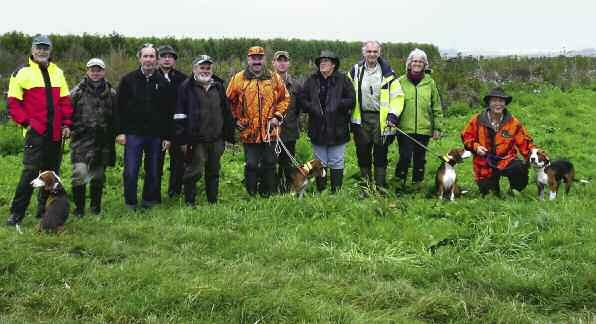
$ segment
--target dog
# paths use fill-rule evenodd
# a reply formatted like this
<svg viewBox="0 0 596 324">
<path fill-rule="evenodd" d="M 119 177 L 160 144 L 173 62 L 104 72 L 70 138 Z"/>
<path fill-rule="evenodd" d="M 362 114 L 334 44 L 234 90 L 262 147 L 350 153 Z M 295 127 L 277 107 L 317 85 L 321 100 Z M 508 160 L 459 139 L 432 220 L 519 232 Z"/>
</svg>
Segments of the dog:
<svg viewBox="0 0 596 324">
<path fill-rule="evenodd" d="M 449 198 L 451 202 L 455 200 L 455 195 L 459 193 L 459 189 L 456 182 L 457 179 L 455 169 L 455 165 L 464 161 L 464 159 L 468 158 L 472 155 L 471 152 L 463 149 L 452 149 L 447 155 L 443 157 L 443 161 L 437 170 L 436 175 L 436 193 L 439 200 L 443 200 L 446 194 Z"/>
<path fill-rule="evenodd" d="M 565 182 L 565 192 L 568 194 L 575 177 L 575 170 L 573 164 L 567 160 L 556 160 L 551 162 L 548 156 L 543 150 L 534 148 L 530 151 L 529 162 L 536 171 L 536 182 L 538 190 L 539 199 L 544 200 L 544 191 L 548 185 L 549 191 L 549 200 L 553 200 L 556 198 L 559 185 L 561 181 Z"/>
<path fill-rule="evenodd" d="M 296 168 L 294 172 L 291 176 L 290 191 L 300 198 L 302 198 L 310 178 L 317 177 L 325 177 L 326 173 L 325 168 L 320 160 L 316 159 L 308 162 Z"/>
<path fill-rule="evenodd" d="M 60 233 L 64 230 L 64 226 L 69 215 L 69 201 L 66 192 L 59 176 L 53 171 L 45 171 L 40 172 L 39 176 L 30 183 L 34 188 L 38 188 L 47 192 L 48 196 L 44 212 L 37 227 L 38 231 Z"/>
</svg>

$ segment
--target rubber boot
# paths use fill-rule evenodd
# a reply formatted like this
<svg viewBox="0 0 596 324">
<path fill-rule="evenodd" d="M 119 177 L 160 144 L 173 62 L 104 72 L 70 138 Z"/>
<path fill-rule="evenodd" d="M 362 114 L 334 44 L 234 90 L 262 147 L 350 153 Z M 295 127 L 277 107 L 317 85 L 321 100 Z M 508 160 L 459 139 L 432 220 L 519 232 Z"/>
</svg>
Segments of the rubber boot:
<svg viewBox="0 0 596 324">
<path fill-rule="evenodd" d="M 343 181 L 343 169 L 332 169 L 331 172 L 331 193 L 335 193 L 341 189 Z"/>
<path fill-rule="evenodd" d="M 85 200 L 86 186 L 83 184 L 84 185 L 72 186 L 72 193 L 75 206 L 75 210 L 74 212 L 76 217 L 81 218 L 84 216 L 85 212 Z"/>
<path fill-rule="evenodd" d="M 185 202 L 188 206 L 192 207 L 195 206 L 196 202 L 196 181 L 185 181 L 183 187 Z"/>
<path fill-rule="evenodd" d="M 371 182 L 372 176 L 371 168 L 369 167 L 360 167 L 360 178 L 362 182 L 363 185 L 369 186 Z"/>
<path fill-rule="evenodd" d="M 219 176 L 215 176 L 210 178 L 206 178 L 206 187 L 207 201 L 212 204 L 213 204 L 217 203 L 218 199 Z"/>
<path fill-rule="evenodd" d="M 90 184 L 90 194 L 91 198 L 90 205 L 91 212 L 96 215 L 100 214 L 101 210 L 101 203 L 104 183 L 103 182 L 95 181 L 92 180 Z"/>
<path fill-rule="evenodd" d="M 264 169 L 263 167 L 262 172 L 262 188 L 262 192 L 260 189 L 260 193 L 262 197 L 267 197 L 271 196 L 274 190 L 276 181 L 276 177 L 275 170 L 273 169 Z"/>
<path fill-rule="evenodd" d="M 317 191 L 320 192 L 324 191 L 326 187 L 327 177 L 317 177 L 315 178 Z"/>
<path fill-rule="evenodd" d="M 245 167 L 245 185 L 247 192 L 249 195 L 254 197 L 257 193 L 257 189 L 258 177 L 257 170 L 253 169 L 249 169 L 248 167 Z"/>
<path fill-rule="evenodd" d="M 382 190 L 386 188 L 387 187 L 386 178 L 386 168 L 384 167 L 375 167 L 374 178 L 375 184 L 377 188 Z"/>
</svg>

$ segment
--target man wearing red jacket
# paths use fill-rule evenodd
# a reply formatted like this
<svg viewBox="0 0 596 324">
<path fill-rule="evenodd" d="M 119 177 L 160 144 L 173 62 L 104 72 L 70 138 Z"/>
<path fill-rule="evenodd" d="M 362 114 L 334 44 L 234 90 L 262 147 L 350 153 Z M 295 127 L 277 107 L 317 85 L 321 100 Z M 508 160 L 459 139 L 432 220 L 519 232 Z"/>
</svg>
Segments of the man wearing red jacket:
<svg viewBox="0 0 596 324">
<path fill-rule="evenodd" d="M 33 192 L 30 182 L 36 177 L 40 171 L 52 170 L 59 174 L 62 153 L 61 142 L 63 138 L 68 138 L 70 133 L 71 117 L 73 110 L 70 99 L 68 86 L 64 77 L 62 70 L 52 63 L 50 57 L 52 46 L 50 39 L 44 35 L 36 35 L 33 39 L 30 57 L 27 64 L 23 65 L 14 72 L 10 79 L 8 95 L 8 110 L 13 121 L 27 129 L 25 140 L 23 159 L 23 170 L 12 202 L 7 225 L 12 226 L 19 224 L 23 218 Z M 40 189 L 38 196 L 38 207 L 37 216 L 41 218 L 47 198 Z"/>
</svg>

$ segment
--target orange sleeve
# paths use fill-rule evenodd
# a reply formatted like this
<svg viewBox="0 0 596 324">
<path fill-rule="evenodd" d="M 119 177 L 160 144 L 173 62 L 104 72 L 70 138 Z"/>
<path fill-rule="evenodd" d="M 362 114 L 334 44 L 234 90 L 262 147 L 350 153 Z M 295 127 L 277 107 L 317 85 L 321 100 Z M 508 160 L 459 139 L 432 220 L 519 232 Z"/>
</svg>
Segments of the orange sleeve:
<svg viewBox="0 0 596 324">
<path fill-rule="evenodd" d="M 475 153 L 478 145 L 479 145 L 478 135 L 478 131 L 477 116 L 479 115 L 474 115 L 468 122 L 462 131 L 461 134 L 462 143 L 466 149 Z"/>
<path fill-rule="evenodd" d="M 231 110 L 232 114 L 235 119 L 239 119 L 241 110 L 241 104 L 239 96 L 240 96 L 238 82 L 239 76 L 238 78 L 236 74 L 229 83 L 226 91 L 226 95 L 230 103 Z"/>
<path fill-rule="evenodd" d="M 523 125 L 518 122 L 519 126 L 514 138 L 516 146 L 525 159 L 528 160 L 530 152 L 535 146 L 532 139 Z"/>
</svg>

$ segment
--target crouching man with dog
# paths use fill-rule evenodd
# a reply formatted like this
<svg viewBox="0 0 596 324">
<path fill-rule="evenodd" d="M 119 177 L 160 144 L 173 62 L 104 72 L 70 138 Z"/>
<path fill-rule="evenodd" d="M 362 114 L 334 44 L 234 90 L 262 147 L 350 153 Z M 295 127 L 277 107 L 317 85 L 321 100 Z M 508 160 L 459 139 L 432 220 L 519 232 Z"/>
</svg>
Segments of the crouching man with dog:
<svg viewBox="0 0 596 324">
<path fill-rule="evenodd" d="M 222 79 L 214 75 L 213 70 L 214 60 L 207 55 L 201 55 L 193 61 L 193 74 L 180 84 L 174 120 L 176 125 L 175 142 L 180 145 L 180 149 L 185 157 L 183 181 L 185 201 L 187 205 L 191 206 L 195 205 L 197 182 L 204 173 L 206 194 L 209 203 L 217 203 L 218 195 L 220 161 L 225 145 L 224 140 L 228 142 L 234 142 L 234 122 Z"/>
<path fill-rule="evenodd" d="M 38 176 L 39 172 L 49 170 L 59 173 L 62 155 L 61 140 L 70 136 L 70 130 L 72 110 L 68 87 L 63 72 L 51 60 L 52 43 L 46 35 L 38 35 L 33 38 L 31 50 L 31 55 L 27 63 L 15 71 L 10 79 L 7 103 L 10 116 L 15 123 L 27 128 L 23 158 L 23 168 L 10 209 L 10 215 L 7 221 L 8 226 L 16 226 L 22 221 L 33 192 L 32 181 Z M 47 191 L 39 190 L 37 217 L 41 219 L 48 196 Z"/>
<path fill-rule="evenodd" d="M 535 147 L 532 139 L 521 122 L 507 110 L 506 106 L 512 101 L 512 97 L 499 88 L 491 90 L 484 98 L 484 102 L 487 106 L 486 110 L 473 116 L 463 130 L 461 136 L 465 148 L 474 153 L 473 166 L 474 176 L 480 191 L 483 196 L 493 191 L 500 196 L 499 180 L 501 176 L 508 177 L 510 184 L 510 191 L 514 190 L 521 191 L 527 186 L 529 169 L 527 163 L 517 158 L 518 151 L 527 161 L 531 150 Z"/>
<path fill-rule="evenodd" d="M 98 58 L 91 58 L 86 65 L 87 70 L 85 78 L 70 92 L 74 108 L 71 139 L 72 183 L 72 192 L 75 205 L 75 215 L 83 218 L 85 211 L 85 202 L 86 184 L 90 183 L 90 206 L 92 214 L 99 214 L 101 210 L 101 201 L 105 178 L 105 166 L 115 166 L 115 143 L 114 112 L 116 108 L 116 91 L 105 78 L 106 68 L 104 61 Z"/>
</svg>

